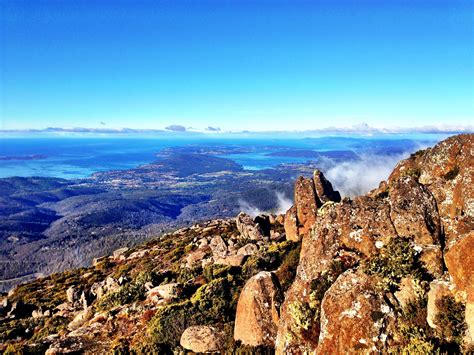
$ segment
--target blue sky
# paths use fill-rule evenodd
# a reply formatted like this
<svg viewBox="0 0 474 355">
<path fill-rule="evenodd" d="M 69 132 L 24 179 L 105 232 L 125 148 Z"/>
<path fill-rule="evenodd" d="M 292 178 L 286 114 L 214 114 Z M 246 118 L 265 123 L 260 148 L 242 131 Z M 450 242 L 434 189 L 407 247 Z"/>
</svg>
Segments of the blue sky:
<svg viewBox="0 0 474 355">
<path fill-rule="evenodd" d="M 474 121 L 474 2 L 453 0 L 445 1 L 298 1 L 243 0 L 187 1 L 22 1 L 2 0 L 1 5 L 0 84 L 0 129 L 19 129 L 53 127 L 160 128 L 175 124 L 200 129 L 211 126 L 229 130 L 276 130 L 313 129 L 330 126 L 349 126 L 363 121 L 374 127 L 413 126 L 448 124 L 465 125 Z"/>
</svg>

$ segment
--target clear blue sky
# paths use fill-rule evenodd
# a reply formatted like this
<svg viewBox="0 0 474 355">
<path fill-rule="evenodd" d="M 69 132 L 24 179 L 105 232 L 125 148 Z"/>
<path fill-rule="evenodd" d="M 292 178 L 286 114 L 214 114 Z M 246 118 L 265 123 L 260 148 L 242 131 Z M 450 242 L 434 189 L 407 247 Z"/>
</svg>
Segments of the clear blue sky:
<svg viewBox="0 0 474 355">
<path fill-rule="evenodd" d="M 173 124 L 199 128 L 215 126 L 230 130 L 303 129 L 351 125 L 362 121 L 374 126 L 412 126 L 438 124 L 469 124 L 474 117 L 474 14 L 473 1 L 444 0 L 436 1 L 303 1 L 247 0 L 143 1 L 23 1 L 1 0 L 0 129 L 59 127 L 160 128 Z"/>
</svg>

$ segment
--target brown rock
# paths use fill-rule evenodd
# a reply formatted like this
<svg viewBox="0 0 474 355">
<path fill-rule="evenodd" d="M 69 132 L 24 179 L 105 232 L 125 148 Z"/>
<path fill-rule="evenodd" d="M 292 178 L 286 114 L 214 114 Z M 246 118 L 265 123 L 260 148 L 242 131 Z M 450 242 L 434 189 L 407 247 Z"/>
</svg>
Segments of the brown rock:
<svg viewBox="0 0 474 355">
<path fill-rule="evenodd" d="M 321 307 L 321 328 L 316 353 L 323 354 L 368 353 L 377 353 L 383 350 L 386 336 L 383 332 L 384 320 L 393 312 L 384 301 L 382 295 L 373 288 L 374 283 L 368 275 L 347 271 L 338 278 L 325 294 Z"/>
<path fill-rule="evenodd" d="M 212 251 L 212 253 L 215 258 L 224 257 L 226 256 L 228 252 L 226 243 L 225 242 L 221 236 L 215 236 L 211 239 L 210 243 L 210 247 Z"/>
<path fill-rule="evenodd" d="M 440 220 L 435 199 L 425 186 L 419 184 L 412 176 L 404 176 L 392 182 L 389 194 L 390 208 L 390 215 L 398 235 L 406 237 L 412 237 L 415 243 L 419 245 L 431 245 L 440 243 L 439 237 L 440 233 Z"/>
<path fill-rule="evenodd" d="M 421 250 L 419 258 L 426 271 L 432 275 L 436 278 L 442 277 L 443 273 L 443 259 L 441 247 L 440 245 L 426 245 L 422 246 L 418 246 Z"/>
<path fill-rule="evenodd" d="M 335 205 L 337 206 L 335 219 L 338 226 L 340 226 L 340 241 L 348 248 L 359 252 L 366 256 L 370 256 L 378 253 L 378 249 L 387 243 L 392 238 L 396 237 L 397 233 L 390 218 L 390 206 L 386 200 L 362 196 L 364 197 L 358 197 L 352 201 L 348 200 L 344 200 L 341 204 Z M 326 228 L 329 225 L 325 224 Z"/>
<path fill-rule="evenodd" d="M 449 272 L 457 288 L 468 293 L 474 294 L 474 231 L 472 231 L 465 235 L 461 236 L 457 242 L 449 248 L 445 255 L 445 262 Z"/>
<path fill-rule="evenodd" d="M 116 260 L 124 260 L 125 258 L 125 254 L 129 249 L 128 247 L 125 247 L 117 249 L 113 252 L 113 258 Z"/>
<path fill-rule="evenodd" d="M 79 302 L 81 294 L 81 290 L 78 288 L 74 286 L 70 286 L 66 291 L 66 293 L 67 301 L 72 304 L 77 304 L 75 303 Z"/>
<path fill-rule="evenodd" d="M 394 293 L 394 295 L 401 307 L 404 308 L 411 303 L 415 302 L 422 291 L 421 287 L 417 284 L 415 279 L 410 276 L 403 278 L 400 282 L 399 286 L 399 290 Z"/>
<path fill-rule="evenodd" d="M 315 170 L 313 174 L 313 179 L 316 193 L 319 201 L 323 204 L 329 201 L 337 202 L 341 202 L 341 197 L 339 191 L 334 191 L 332 185 L 325 177 L 321 171 Z"/>
<path fill-rule="evenodd" d="M 188 268 L 191 268 L 202 261 L 207 255 L 211 248 L 207 247 L 201 247 L 203 248 L 198 248 L 198 249 L 189 253 L 186 258 L 186 264 Z"/>
<path fill-rule="evenodd" d="M 234 336 L 235 340 L 239 340 L 244 344 L 254 346 L 264 345 L 269 346 L 274 346 L 278 326 L 280 302 L 282 296 L 278 281 L 274 273 L 262 271 L 248 280 L 241 293 L 238 301 L 235 321 Z"/>
<path fill-rule="evenodd" d="M 246 257 L 246 255 L 227 255 L 229 256 L 215 258 L 215 264 L 225 265 L 238 267 L 242 265 L 243 264 Z"/>
<path fill-rule="evenodd" d="M 437 328 L 436 317 L 439 312 L 438 305 L 438 301 L 442 298 L 446 296 L 453 296 L 454 290 L 454 286 L 451 282 L 439 279 L 431 282 L 430 285 L 430 289 L 428 293 L 427 316 L 427 322 L 431 328 Z"/>
<path fill-rule="evenodd" d="M 197 326 L 192 326 L 186 329 L 181 336 L 180 342 L 181 346 L 187 350 L 197 353 L 210 353 L 219 352 L 224 349 L 225 344 L 224 335 L 217 327 L 205 325 L 199 325 Z"/>
<path fill-rule="evenodd" d="M 463 134 L 451 137 L 439 143 L 435 147 L 415 153 L 409 158 L 399 163 L 389 177 L 389 184 L 405 175 L 419 176 L 418 181 L 426 186 L 437 202 L 437 208 L 443 224 L 446 241 L 446 245 L 449 245 L 451 240 L 455 239 L 461 234 L 466 233 L 474 229 L 474 206 L 473 202 L 474 190 L 474 158 L 473 154 L 474 134 Z"/>
<path fill-rule="evenodd" d="M 292 241 L 297 242 L 301 240 L 301 237 L 298 232 L 298 224 L 296 212 L 296 205 L 294 205 L 285 213 L 284 225 L 286 237 L 286 239 Z"/>
<path fill-rule="evenodd" d="M 295 186 L 295 201 L 296 213 L 299 229 L 299 233 L 303 235 L 307 235 L 316 221 L 317 209 L 322 205 L 317 198 L 313 180 L 305 178 L 300 176 L 297 180 Z"/>
<path fill-rule="evenodd" d="M 255 223 L 251 217 L 247 213 L 241 212 L 236 218 L 236 224 L 239 231 L 242 237 L 252 240 L 259 240 L 263 238 L 264 234 L 262 230 L 259 225 Z"/>
<path fill-rule="evenodd" d="M 254 244 L 249 243 L 238 249 L 237 254 L 238 255 L 251 255 L 255 254 L 258 250 L 258 247 Z"/>
<path fill-rule="evenodd" d="M 474 343 L 474 294 L 471 292 L 468 296 L 466 304 L 465 313 L 465 319 L 467 327 L 467 333 L 466 340 L 467 344 L 471 345 L 471 347 Z"/>
</svg>

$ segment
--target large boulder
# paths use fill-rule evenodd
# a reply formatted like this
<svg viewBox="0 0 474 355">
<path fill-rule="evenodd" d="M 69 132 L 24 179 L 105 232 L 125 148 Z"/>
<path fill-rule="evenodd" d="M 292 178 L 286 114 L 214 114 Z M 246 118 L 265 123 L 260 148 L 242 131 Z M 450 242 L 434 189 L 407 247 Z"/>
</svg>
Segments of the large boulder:
<svg viewBox="0 0 474 355">
<path fill-rule="evenodd" d="M 340 276 L 325 294 L 321 307 L 321 328 L 316 353 L 323 354 L 366 353 L 379 353 L 383 352 L 387 335 L 384 331 L 385 319 L 393 314 L 391 309 L 383 299 L 383 295 L 374 289 L 375 282 L 368 276 L 362 273 L 354 272 L 350 270 Z"/>
<path fill-rule="evenodd" d="M 253 240 L 259 240 L 263 238 L 264 234 L 262 230 L 258 224 L 254 222 L 251 216 L 243 212 L 241 212 L 236 218 L 236 225 L 238 230 L 243 238 Z"/>
<path fill-rule="evenodd" d="M 235 321 L 234 338 L 246 345 L 257 346 L 261 345 L 270 346 L 274 346 L 278 325 L 280 304 L 282 296 L 279 284 L 275 275 L 270 272 L 262 271 L 248 280 L 241 293 L 238 301 Z"/>
<path fill-rule="evenodd" d="M 192 326 L 186 329 L 182 334 L 180 339 L 180 343 L 183 348 L 190 351 L 197 353 L 214 353 L 222 351 L 225 345 L 224 335 L 217 327 L 205 325 L 198 325 L 196 326 Z"/>
<path fill-rule="evenodd" d="M 444 259 L 449 272 L 456 286 L 462 291 L 474 294 L 474 231 L 460 237 L 454 245 L 452 245 L 446 253 Z"/>
<path fill-rule="evenodd" d="M 228 252 L 228 250 L 227 246 L 225 242 L 221 236 L 217 235 L 212 238 L 210 242 L 210 247 L 212 251 L 214 258 L 221 258 L 226 256 Z"/>
</svg>

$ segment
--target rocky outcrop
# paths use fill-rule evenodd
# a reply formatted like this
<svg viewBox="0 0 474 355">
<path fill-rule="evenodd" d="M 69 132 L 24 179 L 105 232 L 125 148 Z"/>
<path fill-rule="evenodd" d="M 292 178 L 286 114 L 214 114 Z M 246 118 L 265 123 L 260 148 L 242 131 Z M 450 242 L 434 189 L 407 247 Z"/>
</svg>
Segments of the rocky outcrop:
<svg viewBox="0 0 474 355">
<path fill-rule="evenodd" d="M 286 213 L 285 218 L 285 231 L 288 240 L 299 241 L 303 236 L 308 235 L 311 229 L 316 222 L 318 208 L 328 202 L 339 202 L 341 199 L 339 192 L 335 191 L 330 183 L 319 170 L 315 170 L 312 178 L 299 177 L 295 183 L 294 204 Z"/>
<path fill-rule="evenodd" d="M 473 135 L 461 135 L 449 139 L 428 150 L 420 152 L 399 163 L 387 182 L 381 183 L 379 188 L 366 195 L 336 203 L 324 199 L 319 195 L 334 196 L 329 193 L 324 194 L 309 179 L 299 178 L 295 186 L 295 205 L 286 213 L 285 224 L 287 238 L 292 240 L 303 239 L 296 279 L 286 294 L 281 313 L 276 344 L 276 353 L 331 353 L 384 351 L 388 345 L 402 347 L 399 337 L 387 328 L 397 314 L 407 307 L 417 307 L 420 298 L 428 302 L 427 312 L 429 325 L 436 328 L 436 318 L 452 317 L 441 313 L 450 311 L 439 307 L 445 297 L 454 297 L 455 302 L 461 302 L 466 309 L 464 317 L 470 334 L 471 311 L 474 307 L 471 303 L 474 265 L 472 266 L 473 194 L 474 148 Z M 339 260 L 347 261 L 342 269 L 350 269 L 335 280 L 331 275 L 334 263 Z M 427 286 L 423 280 L 444 277 Z M 443 281 L 451 276 L 454 282 Z M 458 314 L 451 319 L 460 319 Z"/>
<path fill-rule="evenodd" d="M 317 197 L 318 197 L 319 201 L 323 204 L 330 201 L 337 202 L 341 202 L 341 196 L 338 191 L 334 191 L 332 185 L 325 177 L 321 171 L 315 170 L 313 174 L 313 180 Z"/>
<path fill-rule="evenodd" d="M 201 326 L 192 326 L 186 329 L 181 336 L 180 343 L 183 348 L 191 351 L 197 353 L 216 353 L 221 351 L 224 347 L 224 338 L 222 332 L 218 330 L 218 328 L 211 326 L 199 325 Z"/>
<path fill-rule="evenodd" d="M 278 281 L 274 273 L 262 271 L 248 280 L 241 293 L 239 298 L 235 320 L 234 338 L 246 345 L 255 346 L 274 346 L 279 318 L 279 313 L 282 296 Z"/>
<path fill-rule="evenodd" d="M 387 181 L 391 184 L 402 176 L 412 176 L 434 196 L 443 227 L 447 247 L 460 235 L 467 233 L 474 229 L 474 155 L 473 151 L 474 139 L 474 134 L 465 134 L 451 137 L 428 149 L 418 152 L 407 159 L 399 162 Z"/>
</svg>

